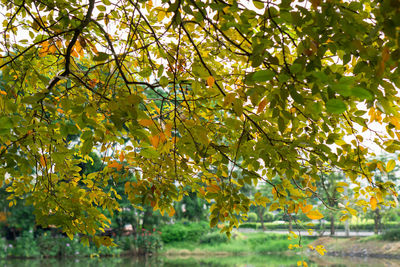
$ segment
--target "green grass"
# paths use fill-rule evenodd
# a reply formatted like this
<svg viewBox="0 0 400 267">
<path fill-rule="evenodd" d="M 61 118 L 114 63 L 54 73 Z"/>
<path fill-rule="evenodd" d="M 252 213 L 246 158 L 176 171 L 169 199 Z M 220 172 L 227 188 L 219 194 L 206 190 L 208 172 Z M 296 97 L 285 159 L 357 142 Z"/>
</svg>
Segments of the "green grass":
<svg viewBox="0 0 400 267">
<path fill-rule="evenodd" d="M 218 253 L 241 254 L 255 253 L 260 254 L 285 252 L 289 250 L 288 248 L 290 244 L 298 244 L 298 239 L 288 240 L 288 236 L 283 234 L 259 233 L 249 233 L 245 234 L 238 234 L 236 235 L 226 242 L 211 244 L 207 243 L 203 244 L 196 242 L 177 242 L 166 244 L 163 250 L 163 252 L 171 254 L 190 253 L 198 254 L 205 253 Z M 302 244 L 303 247 L 310 243 L 314 239 L 307 237 L 302 237 Z"/>
<path fill-rule="evenodd" d="M 371 235 L 373 236 L 364 237 L 360 239 L 360 242 L 377 241 L 383 240 L 382 235 Z"/>
</svg>

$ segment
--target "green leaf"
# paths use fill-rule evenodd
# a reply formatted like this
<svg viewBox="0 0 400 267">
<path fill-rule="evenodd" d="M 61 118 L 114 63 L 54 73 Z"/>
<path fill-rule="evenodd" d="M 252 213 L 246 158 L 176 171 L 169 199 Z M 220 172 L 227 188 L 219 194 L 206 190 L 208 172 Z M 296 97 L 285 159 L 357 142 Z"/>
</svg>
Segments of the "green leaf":
<svg viewBox="0 0 400 267">
<path fill-rule="evenodd" d="M 99 52 L 98 55 L 93 57 L 93 60 L 96 61 L 106 61 L 109 57 L 110 55 L 107 54 L 102 52 Z"/>
<path fill-rule="evenodd" d="M 338 99 L 331 99 L 326 102 L 326 107 L 327 111 L 331 113 L 340 114 L 346 111 L 346 106 L 344 102 Z"/>
<path fill-rule="evenodd" d="M 243 112 L 243 103 L 241 99 L 235 98 L 233 104 L 233 108 L 235 112 L 238 116 L 241 116 Z"/>
<path fill-rule="evenodd" d="M 0 129 L 11 129 L 13 126 L 13 122 L 9 117 L 3 116 L 5 117 L 0 117 Z"/>
<path fill-rule="evenodd" d="M 260 1 L 254 0 L 252 1 L 254 6 L 258 9 L 264 9 L 264 3 Z"/>
<path fill-rule="evenodd" d="M 161 77 L 159 82 L 161 86 L 165 88 L 166 87 L 167 87 L 169 83 L 169 79 L 167 77 L 163 76 Z"/>
<path fill-rule="evenodd" d="M 155 159 L 159 157 L 161 155 L 156 150 L 151 147 L 147 147 L 149 148 L 144 148 L 140 151 L 140 155 L 146 158 Z"/>
<path fill-rule="evenodd" d="M 295 64 L 291 66 L 290 67 L 290 71 L 295 74 L 300 73 L 303 68 L 304 67 L 300 64 Z"/>
<path fill-rule="evenodd" d="M 363 88 L 359 87 L 354 87 L 353 89 L 352 87 L 351 93 L 352 95 L 357 97 L 361 99 L 371 100 L 373 99 L 373 95 L 367 90 Z"/>
<path fill-rule="evenodd" d="M 261 70 L 256 72 L 251 76 L 251 78 L 252 80 L 258 82 L 265 82 L 271 80 L 275 75 L 275 73 L 273 71 L 269 70 Z"/>
<path fill-rule="evenodd" d="M 97 5 L 96 8 L 100 11 L 104 11 L 102 12 L 106 11 L 106 7 L 102 5 Z"/>
</svg>

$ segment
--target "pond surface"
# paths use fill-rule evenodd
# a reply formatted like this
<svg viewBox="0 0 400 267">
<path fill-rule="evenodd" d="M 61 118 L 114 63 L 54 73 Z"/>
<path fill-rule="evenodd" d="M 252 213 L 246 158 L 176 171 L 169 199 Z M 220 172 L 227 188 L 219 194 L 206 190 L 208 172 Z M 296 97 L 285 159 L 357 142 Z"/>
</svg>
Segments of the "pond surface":
<svg viewBox="0 0 400 267">
<path fill-rule="evenodd" d="M 331 257 L 327 256 L 308 259 L 299 255 L 294 256 L 276 255 L 247 255 L 245 256 L 217 256 L 207 257 L 203 256 L 171 257 L 130 258 L 84 258 L 80 259 L 68 258 L 59 260 L 55 259 L 46 259 L 38 260 L 34 259 L 26 260 L 0 260 L 0 266 L 9 267 L 129 267 L 133 266 L 142 267 L 153 267 L 157 266 L 164 267 L 193 267 L 197 266 L 216 267 L 253 267 L 270 266 L 274 267 L 283 266 L 297 266 L 297 261 L 306 260 L 310 267 L 327 266 L 337 267 L 346 266 L 360 266 L 371 267 L 375 266 L 379 267 L 388 266 L 400 266 L 400 260 L 396 259 L 361 258 L 353 257 L 344 258 L 340 257 Z"/>
</svg>

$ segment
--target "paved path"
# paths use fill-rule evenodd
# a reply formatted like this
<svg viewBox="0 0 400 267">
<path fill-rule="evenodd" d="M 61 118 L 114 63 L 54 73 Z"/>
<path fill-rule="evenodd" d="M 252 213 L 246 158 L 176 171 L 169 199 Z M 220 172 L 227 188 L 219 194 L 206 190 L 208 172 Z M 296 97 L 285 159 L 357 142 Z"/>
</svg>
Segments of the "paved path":
<svg viewBox="0 0 400 267">
<path fill-rule="evenodd" d="M 366 231 L 350 231 L 349 233 L 349 237 L 365 237 L 374 235 L 374 232 Z M 307 231 L 301 230 L 300 232 L 301 236 L 330 236 L 330 231 L 325 231 L 325 232 L 321 234 L 321 233 L 317 231 L 313 231 L 313 234 L 311 234 Z M 241 228 L 237 230 L 242 233 L 261 232 L 263 232 L 260 230 L 251 229 L 245 228 Z M 265 233 L 267 233 L 288 234 L 288 230 L 266 230 Z M 345 237 L 346 235 L 345 231 L 341 230 L 337 230 L 339 231 L 336 231 L 334 236 L 341 237 Z M 300 234 L 299 233 L 294 227 L 293 231 L 297 234 Z"/>
</svg>

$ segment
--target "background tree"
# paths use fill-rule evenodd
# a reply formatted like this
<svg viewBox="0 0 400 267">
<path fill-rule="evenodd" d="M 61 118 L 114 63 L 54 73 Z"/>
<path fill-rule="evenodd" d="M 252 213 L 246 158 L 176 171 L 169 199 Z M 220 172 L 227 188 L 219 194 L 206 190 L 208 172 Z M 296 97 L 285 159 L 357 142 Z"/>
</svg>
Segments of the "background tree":
<svg viewBox="0 0 400 267">
<path fill-rule="evenodd" d="M 337 173 L 333 173 L 327 174 L 322 173 L 320 176 L 320 185 L 324 191 L 324 199 L 328 205 L 327 205 L 329 217 L 328 218 L 330 222 L 330 235 L 333 236 L 335 235 L 335 223 L 337 215 L 338 205 L 340 201 L 339 196 L 339 192 L 344 192 L 343 186 L 346 185 L 341 174 Z"/>
</svg>

